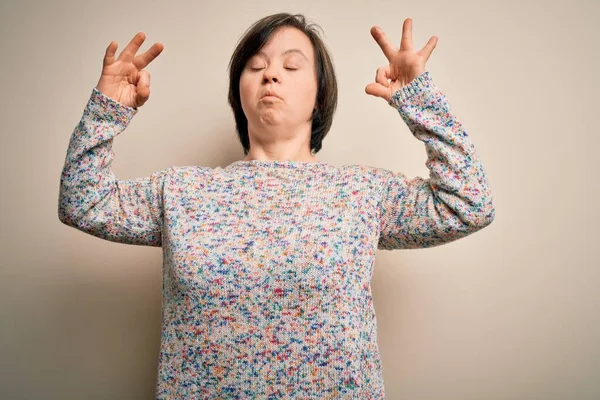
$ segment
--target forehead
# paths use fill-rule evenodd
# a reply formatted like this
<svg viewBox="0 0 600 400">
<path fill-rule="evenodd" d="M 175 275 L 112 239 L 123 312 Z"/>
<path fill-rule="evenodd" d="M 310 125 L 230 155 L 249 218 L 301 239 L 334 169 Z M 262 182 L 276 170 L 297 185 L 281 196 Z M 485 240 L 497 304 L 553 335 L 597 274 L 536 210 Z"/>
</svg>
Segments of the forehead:
<svg viewBox="0 0 600 400">
<path fill-rule="evenodd" d="M 312 60 L 314 57 L 312 44 L 308 36 L 298 29 L 291 27 L 282 27 L 272 34 L 269 40 L 257 54 L 269 57 L 275 57 L 296 54 L 300 56 L 304 55 L 308 60 Z"/>
</svg>

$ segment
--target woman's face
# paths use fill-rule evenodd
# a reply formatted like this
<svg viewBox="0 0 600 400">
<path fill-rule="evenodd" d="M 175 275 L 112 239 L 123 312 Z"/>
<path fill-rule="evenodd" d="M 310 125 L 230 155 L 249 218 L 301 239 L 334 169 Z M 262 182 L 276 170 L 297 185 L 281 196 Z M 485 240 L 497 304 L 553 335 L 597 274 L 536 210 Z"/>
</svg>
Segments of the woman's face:
<svg viewBox="0 0 600 400">
<path fill-rule="evenodd" d="M 308 123 L 308 135 L 310 135 L 310 119 L 316 104 L 317 84 L 313 46 L 308 37 L 298 29 L 291 27 L 282 27 L 275 32 L 261 51 L 250 58 L 243 71 L 240 80 L 240 94 L 242 108 L 248 120 L 248 130 L 257 134 L 264 132 L 268 133 L 274 130 L 291 133 L 298 132 L 298 128 Z M 271 92 L 274 97 L 263 97 L 267 92 Z"/>
</svg>

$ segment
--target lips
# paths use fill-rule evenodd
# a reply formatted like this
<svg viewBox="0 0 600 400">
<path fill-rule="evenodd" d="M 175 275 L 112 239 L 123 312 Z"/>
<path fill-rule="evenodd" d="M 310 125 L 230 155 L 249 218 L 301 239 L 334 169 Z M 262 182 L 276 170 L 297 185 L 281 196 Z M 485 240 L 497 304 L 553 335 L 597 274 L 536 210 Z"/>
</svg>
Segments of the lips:
<svg viewBox="0 0 600 400">
<path fill-rule="evenodd" d="M 271 96 L 276 97 L 280 99 L 282 98 L 274 92 L 272 91 L 268 91 L 264 93 L 262 93 L 264 94 L 260 97 L 263 98 L 267 96 Z"/>
</svg>

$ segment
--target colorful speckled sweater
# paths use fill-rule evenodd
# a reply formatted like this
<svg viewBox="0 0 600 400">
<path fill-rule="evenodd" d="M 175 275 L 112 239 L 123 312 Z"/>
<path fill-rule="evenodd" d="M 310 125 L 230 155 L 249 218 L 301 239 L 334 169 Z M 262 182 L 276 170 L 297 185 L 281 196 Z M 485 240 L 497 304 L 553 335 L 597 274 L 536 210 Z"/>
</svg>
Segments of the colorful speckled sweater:
<svg viewBox="0 0 600 400">
<path fill-rule="evenodd" d="M 60 182 L 59 217 L 62 222 L 99 238 L 126 244 L 163 246 L 162 338 L 158 359 L 157 399 L 384 399 L 384 386 L 377 337 L 377 325 L 370 283 L 377 249 L 410 249 L 436 246 L 465 237 L 491 223 L 495 212 L 486 175 L 467 133 L 450 108 L 445 96 L 426 71 L 395 93 L 389 104 L 396 108 L 414 136 L 425 144 L 430 179 L 409 179 L 401 173 L 373 167 L 356 165 L 335 166 L 324 162 L 270 161 L 237 161 L 225 167 L 179 166 L 164 169 L 140 179 L 118 180 L 111 169 L 113 138 L 123 131 L 137 111 L 105 96 L 94 88 L 82 118 L 72 134 Z"/>
</svg>

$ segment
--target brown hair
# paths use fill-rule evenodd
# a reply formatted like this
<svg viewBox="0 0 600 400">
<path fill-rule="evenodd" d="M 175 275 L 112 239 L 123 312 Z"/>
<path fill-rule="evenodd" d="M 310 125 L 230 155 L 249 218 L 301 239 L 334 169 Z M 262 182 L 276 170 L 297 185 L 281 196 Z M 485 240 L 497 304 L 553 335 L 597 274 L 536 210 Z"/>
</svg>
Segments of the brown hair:
<svg viewBox="0 0 600 400">
<path fill-rule="evenodd" d="M 229 63 L 229 88 L 228 101 L 233 111 L 238 135 L 244 149 L 245 156 L 249 153 L 250 145 L 247 126 L 248 122 L 241 105 L 239 85 L 240 78 L 247 61 L 261 50 L 276 30 L 285 26 L 295 27 L 307 35 L 313 46 L 315 57 L 315 67 L 317 74 L 317 91 L 316 108 L 313 112 L 310 145 L 311 151 L 315 154 L 321 150 L 323 139 L 330 130 L 337 104 L 337 81 L 333 64 L 326 47 L 315 28 L 323 29 L 313 23 L 307 23 L 303 14 L 277 13 L 262 18 L 249 27 L 239 41 Z"/>
</svg>

